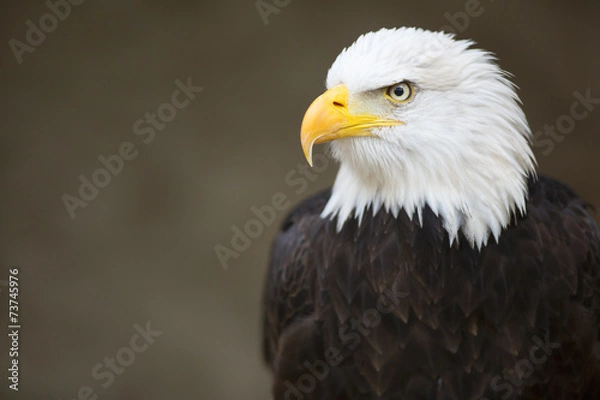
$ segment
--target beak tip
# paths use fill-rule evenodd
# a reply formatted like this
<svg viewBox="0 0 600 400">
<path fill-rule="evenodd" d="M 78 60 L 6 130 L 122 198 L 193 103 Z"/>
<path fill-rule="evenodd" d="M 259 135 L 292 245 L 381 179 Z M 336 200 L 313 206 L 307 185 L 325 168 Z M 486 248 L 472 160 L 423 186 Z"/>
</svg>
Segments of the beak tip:
<svg viewBox="0 0 600 400">
<path fill-rule="evenodd" d="M 313 167 L 312 156 L 312 145 L 307 149 L 305 149 L 304 154 L 306 160 L 310 167 Z"/>
<path fill-rule="evenodd" d="M 301 136 L 301 143 L 303 152 L 306 160 L 310 167 L 314 166 L 313 165 L 312 158 L 313 153 L 312 152 L 314 144 L 315 144 L 316 138 L 310 138 L 309 135 L 306 135 L 303 129 Z"/>
</svg>

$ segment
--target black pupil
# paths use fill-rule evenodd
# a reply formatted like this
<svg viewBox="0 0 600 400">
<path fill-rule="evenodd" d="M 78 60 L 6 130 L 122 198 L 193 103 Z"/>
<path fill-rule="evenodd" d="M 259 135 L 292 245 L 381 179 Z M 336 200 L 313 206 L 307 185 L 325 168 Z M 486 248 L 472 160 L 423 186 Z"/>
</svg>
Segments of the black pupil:
<svg viewBox="0 0 600 400">
<path fill-rule="evenodd" d="M 398 97 L 403 97 L 405 90 L 403 86 L 398 86 L 394 88 L 394 94 Z"/>
</svg>

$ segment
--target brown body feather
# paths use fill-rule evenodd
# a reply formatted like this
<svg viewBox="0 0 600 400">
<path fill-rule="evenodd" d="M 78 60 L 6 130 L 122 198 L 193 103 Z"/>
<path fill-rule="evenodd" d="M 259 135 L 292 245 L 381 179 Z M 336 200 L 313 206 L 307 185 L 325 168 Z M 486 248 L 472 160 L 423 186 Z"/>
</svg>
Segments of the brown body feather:
<svg viewBox="0 0 600 400">
<path fill-rule="evenodd" d="M 463 399 L 600 399 L 600 360 L 598 354 L 600 302 L 600 231 L 583 203 L 569 188 L 548 178 L 530 180 L 526 217 L 519 217 L 502 233 L 498 244 L 493 239 L 479 251 L 470 247 L 463 236 L 451 247 L 441 220 L 428 209 L 423 210 L 423 224 L 401 212 L 396 218 L 382 210 L 373 216 L 369 210 L 360 225 L 352 219 L 338 233 L 334 223 L 319 216 L 330 194 L 326 191 L 303 202 L 288 216 L 274 243 L 264 293 L 264 357 L 274 374 L 274 399 Z"/>
</svg>

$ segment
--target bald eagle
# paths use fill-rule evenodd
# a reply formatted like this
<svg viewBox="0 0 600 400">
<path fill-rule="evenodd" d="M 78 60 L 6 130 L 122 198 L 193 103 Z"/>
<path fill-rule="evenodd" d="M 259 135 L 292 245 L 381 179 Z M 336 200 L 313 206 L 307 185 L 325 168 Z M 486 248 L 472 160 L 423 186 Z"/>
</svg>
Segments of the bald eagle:
<svg viewBox="0 0 600 400">
<path fill-rule="evenodd" d="M 332 155 L 341 165 L 333 187 L 304 201 L 287 216 L 274 242 L 264 290 L 263 353 L 274 377 L 273 392 L 276 400 L 323 399 L 432 399 L 600 399 L 599 291 L 600 230 L 588 212 L 589 206 L 568 187 L 548 177 L 538 176 L 531 146 L 531 132 L 513 84 L 491 53 L 474 48 L 472 41 L 455 39 L 452 35 L 413 28 L 399 28 L 366 33 L 338 56 L 327 74 L 327 91 L 310 104 L 301 125 L 301 146 L 310 165 L 314 144 L 329 142 Z"/>
</svg>

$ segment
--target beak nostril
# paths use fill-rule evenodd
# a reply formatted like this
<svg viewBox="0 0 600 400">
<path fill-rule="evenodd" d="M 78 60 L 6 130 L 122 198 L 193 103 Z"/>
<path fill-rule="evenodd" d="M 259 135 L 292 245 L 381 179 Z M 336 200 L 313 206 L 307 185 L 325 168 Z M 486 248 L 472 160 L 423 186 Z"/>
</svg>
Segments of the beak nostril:
<svg viewBox="0 0 600 400">
<path fill-rule="evenodd" d="M 335 101 L 333 103 L 334 106 L 339 107 L 344 107 L 344 105 L 342 103 Z"/>
</svg>

